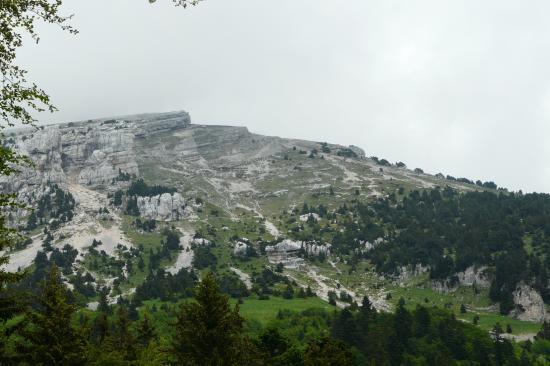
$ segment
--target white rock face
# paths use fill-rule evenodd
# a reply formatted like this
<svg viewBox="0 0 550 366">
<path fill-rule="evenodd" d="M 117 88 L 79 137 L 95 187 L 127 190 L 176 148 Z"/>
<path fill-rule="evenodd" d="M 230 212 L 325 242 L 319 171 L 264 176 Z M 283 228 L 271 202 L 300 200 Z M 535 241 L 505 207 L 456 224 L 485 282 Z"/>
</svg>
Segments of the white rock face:
<svg viewBox="0 0 550 366">
<path fill-rule="evenodd" d="M 21 174 L 8 178 L 0 177 L 0 188 L 4 191 L 18 191 L 24 186 L 33 186 L 49 183 L 65 184 L 71 181 L 90 186 L 108 186 L 121 172 L 139 175 L 135 147 L 137 142 L 160 132 L 183 130 L 190 125 L 190 117 L 185 111 L 157 114 L 130 116 L 117 120 L 106 120 L 102 119 L 84 122 L 79 122 L 48 126 L 37 130 L 27 129 L 13 134 L 11 145 L 19 152 L 30 157 L 35 166 L 24 170 Z"/>
<path fill-rule="evenodd" d="M 328 256 L 330 253 L 331 244 L 321 244 L 315 243 L 311 242 L 313 243 L 302 243 L 302 247 L 307 254 L 314 255 L 318 255 L 323 254 Z"/>
<path fill-rule="evenodd" d="M 245 256 L 248 248 L 248 244 L 244 243 L 239 241 L 240 242 L 235 243 L 235 245 L 233 251 L 233 255 L 238 256 Z"/>
<path fill-rule="evenodd" d="M 361 241 L 359 244 L 364 248 L 357 250 L 364 253 L 369 251 L 384 243 L 386 241 L 382 238 L 380 237 L 376 239 L 375 239 L 373 243 L 372 243 L 368 241 Z"/>
<path fill-rule="evenodd" d="M 280 253 L 285 252 L 285 253 L 298 251 L 302 248 L 302 244 L 299 242 L 293 241 L 289 239 L 286 239 L 273 246 L 266 246 L 265 250 L 268 255 L 271 253 L 275 254 L 276 253 Z"/>
<path fill-rule="evenodd" d="M 331 244 L 321 244 L 313 242 L 300 242 L 286 239 L 273 246 L 267 246 L 265 250 L 268 260 L 272 263 L 282 263 L 289 268 L 297 268 L 305 261 L 302 259 L 296 255 L 302 250 L 309 255 L 318 255 L 323 254 L 328 256 L 330 253 Z"/>
<path fill-rule="evenodd" d="M 291 239 L 286 239 L 281 242 L 273 246 L 266 246 L 265 251 L 267 255 L 269 262 L 275 264 L 279 263 L 283 263 L 287 267 L 295 268 L 299 266 L 303 261 L 303 259 L 296 257 L 296 255 L 302 247 L 302 243 L 290 240 Z"/>
<path fill-rule="evenodd" d="M 195 238 L 194 240 L 193 238 L 191 244 L 194 245 L 210 245 L 210 241 L 206 239 L 202 238 Z"/>
<path fill-rule="evenodd" d="M 466 269 L 465 271 L 457 273 L 458 278 L 461 285 L 466 286 L 473 286 L 473 285 L 485 288 L 489 287 L 491 282 L 486 270 L 486 267 L 482 267 L 478 268 L 471 266 Z"/>
<path fill-rule="evenodd" d="M 523 283 L 520 283 L 517 287 L 513 294 L 513 299 L 517 309 L 513 311 L 513 316 L 520 320 L 529 321 L 542 322 L 550 318 L 550 317 L 546 310 L 544 302 L 541 296 L 537 291 Z"/>
<path fill-rule="evenodd" d="M 320 217 L 318 214 L 314 213 L 310 213 L 302 215 L 299 218 L 301 222 L 307 222 L 310 216 L 314 217 L 313 218 L 316 222 L 319 221 Z"/>
<path fill-rule="evenodd" d="M 413 267 L 414 266 L 403 266 L 398 269 L 398 274 L 396 279 L 398 283 L 398 284 L 402 285 L 411 278 L 425 273 L 429 271 L 430 268 L 428 266 L 424 266 L 421 264 L 417 264 Z"/>
<path fill-rule="evenodd" d="M 491 283 L 491 279 L 486 267 L 485 266 L 477 268 L 473 265 L 465 270 L 457 273 L 455 277 L 448 278 L 443 280 L 434 280 L 430 282 L 433 290 L 439 293 L 450 293 L 456 291 L 461 286 L 475 286 L 479 288 L 488 288 Z"/>
<path fill-rule="evenodd" d="M 437 280 L 431 281 L 431 286 L 434 291 L 438 293 L 450 293 L 455 292 L 458 288 L 458 282 L 455 283 L 448 279 L 444 280 Z"/>
<path fill-rule="evenodd" d="M 186 216 L 186 203 L 184 199 L 178 192 L 172 194 L 168 193 L 151 197 L 145 197 L 137 196 L 137 205 L 141 216 L 149 219 L 153 219 L 159 221 L 174 221 L 179 220 Z"/>
</svg>

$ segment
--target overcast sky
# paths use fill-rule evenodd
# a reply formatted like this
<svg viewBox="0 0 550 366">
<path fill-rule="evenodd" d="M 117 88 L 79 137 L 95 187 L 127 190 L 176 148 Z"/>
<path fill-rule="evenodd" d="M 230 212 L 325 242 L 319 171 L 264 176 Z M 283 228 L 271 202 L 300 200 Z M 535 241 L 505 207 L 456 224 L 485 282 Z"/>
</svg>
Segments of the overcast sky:
<svg viewBox="0 0 550 366">
<path fill-rule="evenodd" d="M 41 117 L 47 123 L 144 112 L 188 110 L 194 123 L 242 125 L 257 133 L 361 146 L 367 154 L 406 162 L 410 168 L 421 167 L 427 172 L 494 181 L 499 185 L 522 191 L 550 191 L 550 2 L 490 0 L 377 1 L 359 0 L 206 0 L 197 7 L 185 10 L 170 6 L 169 0 L 150 5 L 147 0 L 65 0 L 64 12 L 76 14 L 72 22 L 81 32 L 73 37 L 54 27 L 42 27 L 41 44 L 25 46 L 18 60 L 31 71 L 29 76 L 49 92 L 61 112 Z"/>
</svg>

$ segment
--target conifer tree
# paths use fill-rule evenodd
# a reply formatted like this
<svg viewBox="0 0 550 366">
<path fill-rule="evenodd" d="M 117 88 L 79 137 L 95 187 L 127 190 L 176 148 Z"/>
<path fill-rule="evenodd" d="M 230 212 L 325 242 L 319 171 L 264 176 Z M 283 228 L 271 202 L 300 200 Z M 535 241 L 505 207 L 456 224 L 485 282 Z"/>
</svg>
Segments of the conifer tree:
<svg viewBox="0 0 550 366">
<path fill-rule="evenodd" d="M 264 331 L 260 336 L 258 340 L 258 346 L 261 351 L 269 358 L 274 358 L 280 356 L 287 351 L 290 345 L 287 339 L 281 335 L 278 329 L 272 327 Z"/>
<path fill-rule="evenodd" d="M 111 350 L 118 352 L 124 360 L 130 361 L 135 360 L 136 355 L 135 342 L 136 340 L 131 330 L 131 321 L 129 317 L 127 308 L 124 306 L 119 306 L 116 311 L 116 315 L 113 326 L 112 334 L 108 342 Z"/>
<path fill-rule="evenodd" d="M 304 355 L 304 366 L 348 366 L 355 365 L 355 357 L 348 347 L 343 342 L 327 337 L 325 337 L 309 343 Z"/>
<path fill-rule="evenodd" d="M 156 330 L 154 325 L 151 320 L 148 312 L 146 311 L 143 316 L 143 319 L 139 321 L 136 327 L 137 335 L 137 341 L 140 346 L 144 348 L 148 346 L 150 342 L 156 340 L 157 336 Z"/>
<path fill-rule="evenodd" d="M 412 333 L 412 317 L 405 307 L 405 302 L 403 298 L 399 300 L 393 321 L 393 331 L 389 338 L 389 346 L 388 353 L 390 356 L 390 364 L 393 366 L 401 365 L 404 352 L 405 354 L 409 339 Z"/>
<path fill-rule="evenodd" d="M 69 303 L 68 291 L 61 281 L 59 270 L 54 264 L 43 286 L 42 290 L 36 298 L 37 306 L 36 310 L 28 311 L 24 319 L 25 326 L 20 333 L 23 340 L 18 345 L 18 353 L 26 363 L 33 365 L 83 365 L 85 361 L 85 343 L 84 338 L 80 331 L 73 326 L 72 319 L 77 309 L 76 305 Z"/>
<path fill-rule="evenodd" d="M 357 323 L 354 318 L 352 312 L 346 308 L 339 312 L 337 316 L 334 318 L 333 323 L 331 328 L 331 332 L 333 337 L 342 341 L 348 344 L 360 347 L 362 346 L 362 335 Z"/>
<path fill-rule="evenodd" d="M 548 340 L 550 340 L 550 322 L 546 321 L 545 320 L 539 332 L 538 331 L 537 337 L 540 338 Z"/>
<path fill-rule="evenodd" d="M 373 307 L 372 304 L 367 296 L 364 296 L 362 300 L 361 306 L 359 308 L 358 321 L 360 326 L 363 333 L 367 333 L 369 328 L 369 324 L 376 316 L 376 311 Z"/>
<path fill-rule="evenodd" d="M 431 321 L 431 317 L 428 309 L 422 306 L 418 305 L 414 314 L 414 335 L 417 337 L 421 337 L 427 335 L 430 331 Z"/>
<path fill-rule="evenodd" d="M 94 320 L 92 326 L 92 330 L 91 337 L 93 342 L 100 344 L 110 335 L 110 326 L 107 314 L 101 311 Z"/>
<path fill-rule="evenodd" d="M 228 297 L 221 293 L 218 285 L 213 274 L 209 272 L 203 279 L 196 290 L 195 301 L 183 304 L 177 314 L 177 319 L 174 325 L 175 329 L 175 335 L 172 341 L 171 350 L 178 365 L 224 366 L 241 365 L 247 357 L 246 353 L 245 340 L 242 335 L 243 325 L 243 319 L 239 314 L 238 304 L 232 311 L 229 305 Z"/>
</svg>

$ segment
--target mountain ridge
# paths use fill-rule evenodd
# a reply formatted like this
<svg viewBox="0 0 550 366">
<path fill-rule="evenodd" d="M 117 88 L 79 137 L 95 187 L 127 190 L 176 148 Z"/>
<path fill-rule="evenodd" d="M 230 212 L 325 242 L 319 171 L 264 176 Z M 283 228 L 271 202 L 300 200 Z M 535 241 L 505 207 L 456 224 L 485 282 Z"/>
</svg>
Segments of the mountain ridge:
<svg viewBox="0 0 550 366">
<path fill-rule="evenodd" d="M 90 273 L 97 288 L 108 286 L 111 301 L 132 297 L 148 270 L 135 270 L 137 258 L 155 258 L 155 250 L 163 250 L 159 265 L 172 273 L 182 269 L 199 270 L 198 257 L 214 258 L 244 283 L 257 285 L 256 272 L 282 264 L 285 276 L 301 287 L 313 286 L 319 297 L 341 306 L 367 295 L 379 310 L 390 310 L 395 303 L 389 295 L 422 286 L 435 299 L 452 299 L 462 287 L 478 285 L 484 289 L 483 298 L 474 299 L 471 306 L 481 309 L 494 276 L 472 267 L 457 269 L 458 283 L 445 278 L 431 279 L 438 266 L 401 265 L 394 274 L 382 273 L 362 258 L 359 265 L 350 265 L 355 257 L 390 251 L 389 243 L 395 241 L 393 223 L 366 222 L 367 231 L 352 239 L 354 251 L 343 252 L 333 233 L 349 229 L 349 220 L 370 220 L 360 205 L 395 210 L 402 202 L 421 199 L 414 192 L 439 192 L 452 198 L 447 191 L 516 195 L 497 188 L 493 182 L 478 182 L 446 176 L 425 174 L 421 169 L 410 170 L 401 162 L 393 164 L 382 158 L 368 157 L 361 148 L 313 141 L 258 135 L 241 126 L 195 125 L 186 111 L 143 114 L 50 125 L 31 130 L 7 131 L 5 143 L 32 159 L 36 165 L 16 176 L 0 181 L 3 192 L 17 192 L 22 202 L 39 211 L 21 210 L 12 217 L 13 222 L 28 231 L 31 240 L 11 252 L 10 271 L 30 267 L 42 251 L 59 251 L 70 258 L 64 278 L 70 285 L 79 271 Z M 521 319 L 540 321 L 545 317 L 545 306 L 539 293 L 525 283 L 512 289 L 515 303 L 526 309 L 517 315 Z M 166 248 L 170 235 L 180 239 Z M 334 293 L 344 293 L 349 297 L 334 298 Z M 90 307 L 95 301 L 93 296 L 87 300 Z M 153 252 L 141 252 L 143 246 Z"/>
</svg>

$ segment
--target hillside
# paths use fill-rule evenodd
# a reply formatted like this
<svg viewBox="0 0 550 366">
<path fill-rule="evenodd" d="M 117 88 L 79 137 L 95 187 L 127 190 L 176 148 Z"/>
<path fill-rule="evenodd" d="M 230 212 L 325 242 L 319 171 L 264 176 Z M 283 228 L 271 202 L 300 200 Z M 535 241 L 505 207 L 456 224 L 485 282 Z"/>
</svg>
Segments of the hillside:
<svg viewBox="0 0 550 366">
<path fill-rule="evenodd" d="M 454 311 L 459 318 L 471 322 L 477 315 L 479 326 L 489 330 L 495 323 L 510 324 L 514 334 L 532 335 L 549 316 L 550 198 L 546 195 L 520 195 L 497 189 L 495 184 L 426 174 L 420 169 L 411 170 L 402 163 L 392 164 L 357 147 L 258 135 L 242 127 L 194 125 L 186 111 L 90 120 L 8 132 L 4 143 L 29 156 L 36 165 L 1 183 L 3 192 L 17 192 L 22 201 L 35 210 L 22 210 L 10 219 L 27 232 L 29 239 L 10 251 L 9 271 L 28 268 L 31 273 L 23 285 L 31 288 L 42 276 L 47 262 L 56 262 L 81 305 L 94 310 L 103 299 L 114 303 L 121 298 L 137 307 L 150 300 L 168 301 L 184 298 L 191 274 L 199 276 L 212 268 L 225 282 L 225 291 L 236 298 L 294 297 L 307 290 L 340 308 L 368 296 L 378 311 L 391 311 L 402 296 L 412 308 L 417 304 L 437 305 Z"/>
</svg>

